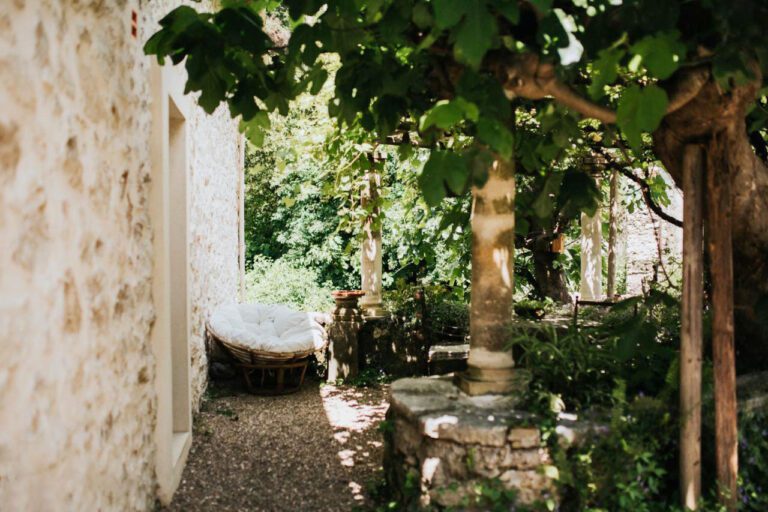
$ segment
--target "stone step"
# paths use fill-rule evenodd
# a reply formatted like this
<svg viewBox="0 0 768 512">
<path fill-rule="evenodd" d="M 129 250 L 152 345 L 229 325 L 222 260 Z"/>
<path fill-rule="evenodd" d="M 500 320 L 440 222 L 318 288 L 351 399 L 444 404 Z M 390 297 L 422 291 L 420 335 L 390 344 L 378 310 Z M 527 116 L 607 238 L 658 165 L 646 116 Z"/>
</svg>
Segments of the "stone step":
<svg viewBox="0 0 768 512">
<path fill-rule="evenodd" d="M 465 360 L 468 358 L 470 345 L 462 343 L 463 344 L 438 344 L 430 346 L 428 357 L 429 362 L 437 361 L 456 360 Z"/>
<path fill-rule="evenodd" d="M 469 344 L 438 344 L 430 346 L 428 357 L 429 371 L 430 375 L 443 375 L 448 373 L 465 371 L 467 367 L 467 361 L 469 353 Z"/>
</svg>

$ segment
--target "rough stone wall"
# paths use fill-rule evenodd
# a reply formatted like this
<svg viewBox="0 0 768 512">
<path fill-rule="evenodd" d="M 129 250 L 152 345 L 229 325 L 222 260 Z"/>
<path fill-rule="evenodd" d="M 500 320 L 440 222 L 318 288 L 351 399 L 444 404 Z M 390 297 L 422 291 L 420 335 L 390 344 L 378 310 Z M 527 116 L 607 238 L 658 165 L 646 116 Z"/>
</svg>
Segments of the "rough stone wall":
<svg viewBox="0 0 768 512">
<path fill-rule="evenodd" d="M 142 55 L 142 41 L 173 2 L 149 2 L 142 12 L 137 0 L 68 1 L 48 0 L 7 0 L 0 3 L 0 319 L 0 506 L 4 510 L 143 510 L 152 507 L 155 492 L 153 435 L 155 414 L 154 365 L 149 335 L 154 315 L 151 293 L 152 237 L 148 207 L 150 181 L 149 140 L 151 119 L 148 81 L 149 59 Z M 207 121 L 200 111 L 189 119 L 192 181 L 191 242 L 193 338 L 191 344 L 195 400 L 205 385 L 202 319 L 215 304 L 237 298 L 237 164 L 239 160 L 235 130 L 224 111 Z M 131 10 L 140 12 L 140 37 L 130 37 Z"/>
<path fill-rule="evenodd" d="M 192 184 L 190 222 L 190 277 L 191 323 L 190 355 L 192 368 L 192 400 L 196 409 L 207 382 L 207 362 L 205 348 L 205 322 L 213 310 L 222 303 L 237 301 L 240 287 L 239 242 L 239 183 L 242 179 L 240 153 L 245 151 L 236 128 L 225 108 L 218 109 L 213 116 L 207 116 L 200 108 L 195 108 L 193 118 L 188 120 L 192 135 L 189 159 Z"/>
<path fill-rule="evenodd" d="M 654 266 L 657 266 L 658 279 L 662 282 L 666 282 L 662 269 L 659 265 L 659 239 L 661 243 L 661 251 L 664 267 L 672 280 L 680 279 L 680 266 L 682 258 L 682 229 L 668 223 L 650 211 L 640 198 L 639 202 L 641 206 L 632 213 L 623 215 L 620 237 L 621 243 L 620 254 L 626 277 L 626 295 L 631 296 L 641 294 L 654 275 Z M 663 207 L 664 211 L 676 218 L 682 220 L 682 194 L 665 171 L 658 169 L 669 187 L 667 192 L 671 202 L 668 206 Z"/>
<path fill-rule="evenodd" d="M 536 416 L 514 409 L 516 398 L 511 396 L 488 396 L 470 397 L 460 393 L 450 377 L 402 379 L 392 383 L 390 402 L 387 418 L 391 428 L 385 433 L 384 471 L 388 484 L 402 504 L 417 500 L 423 506 L 457 507 L 461 509 L 484 509 L 471 506 L 477 484 L 493 484 L 494 478 L 502 488 L 516 490 L 519 502 L 529 504 L 554 495 L 552 482 L 543 470 L 551 461 L 546 445 L 542 443 Z M 468 508 L 462 503 L 469 501 Z"/>
</svg>

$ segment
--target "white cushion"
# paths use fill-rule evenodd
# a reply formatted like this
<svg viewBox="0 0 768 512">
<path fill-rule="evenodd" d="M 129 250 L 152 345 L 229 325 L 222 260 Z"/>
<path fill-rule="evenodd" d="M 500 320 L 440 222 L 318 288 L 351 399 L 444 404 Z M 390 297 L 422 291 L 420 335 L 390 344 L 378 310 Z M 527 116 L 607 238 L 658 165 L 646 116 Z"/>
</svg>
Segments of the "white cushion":
<svg viewBox="0 0 768 512">
<path fill-rule="evenodd" d="M 209 326 L 214 335 L 224 341 L 259 351 L 282 353 L 291 353 L 322 349 L 325 345 L 324 331 L 313 314 L 294 311 L 283 305 L 249 304 L 230 304 L 219 307 L 209 319 Z"/>
</svg>

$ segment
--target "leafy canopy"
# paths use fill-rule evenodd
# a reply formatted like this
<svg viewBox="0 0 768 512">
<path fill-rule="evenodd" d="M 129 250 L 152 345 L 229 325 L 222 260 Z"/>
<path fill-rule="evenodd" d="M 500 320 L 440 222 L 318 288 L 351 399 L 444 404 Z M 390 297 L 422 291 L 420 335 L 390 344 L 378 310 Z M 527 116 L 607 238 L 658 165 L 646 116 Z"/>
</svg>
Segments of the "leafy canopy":
<svg viewBox="0 0 768 512">
<path fill-rule="evenodd" d="M 184 61 L 188 73 L 187 92 L 199 92 L 199 103 L 208 113 L 225 102 L 247 135 L 258 142 L 269 125 L 269 112 L 287 113 L 291 101 L 303 93 L 317 94 L 329 76 L 320 55 L 335 54 L 340 62 L 328 111 L 341 125 L 364 130 L 372 141 L 384 142 L 398 134 L 442 150 L 433 152 L 419 182 L 430 205 L 467 189 L 469 184 L 482 184 L 484 169 L 494 156 L 552 163 L 560 150 L 535 148 L 515 136 L 514 111 L 521 106 L 537 113 L 541 126 L 554 125 L 553 143 L 561 149 L 575 145 L 568 123 L 560 125 L 563 108 L 546 108 L 539 99 L 510 102 L 503 91 L 509 68 L 524 54 L 534 54 L 555 65 L 557 76 L 577 93 L 616 111 L 619 131 L 631 148 L 639 152 L 647 141 L 644 135 L 658 128 L 670 101 L 662 82 L 687 66 L 707 64 L 723 89 L 755 77 L 751 63 L 767 64 L 766 46 L 754 44 L 764 38 L 761 20 L 768 19 L 768 4 L 745 0 L 732 2 L 656 0 L 525 0 L 284 0 L 223 0 L 217 13 L 199 12 L 188 6 L 177 7 L 161 21 L 161 29 L 146 42 L 145 52 L 176 63 Z M 286 8 L 292 30 L 287 44 L 277 43 L 265 27 L 262 11 L 275 12 Z M 612 128 L 598 125 L 603 145 L 616 141 Z"/>
</svg>

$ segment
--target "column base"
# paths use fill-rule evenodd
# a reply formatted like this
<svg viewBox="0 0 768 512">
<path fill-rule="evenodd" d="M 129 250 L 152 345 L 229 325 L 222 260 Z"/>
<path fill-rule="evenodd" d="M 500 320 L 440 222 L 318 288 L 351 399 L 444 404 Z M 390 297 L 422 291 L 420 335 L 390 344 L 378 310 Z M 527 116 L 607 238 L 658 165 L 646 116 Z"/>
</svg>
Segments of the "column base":
<svg viewBox="0 0 768 512">
<path fill-rule="evenodd" d="M 361 303 L 360 306 L 362 310 L 362 313 L 365 318 L 373 318 L 371 319 L 385 318 L 389 316 L 389 314 L 386 310 L 381 303 L 373 303 L 369 304 Z"/>
<path fill-rule="evenodd" d="M 514 368 L 503 368 L 497 369 L 481 368 L 470 366 L 467 371 L 457 374 L 455 378 L 455 384 L 463 392 L 471 396 L 494 394 L 522 395 L 527 389 L 531 378 L 530 371 Z"/>
</svg>

